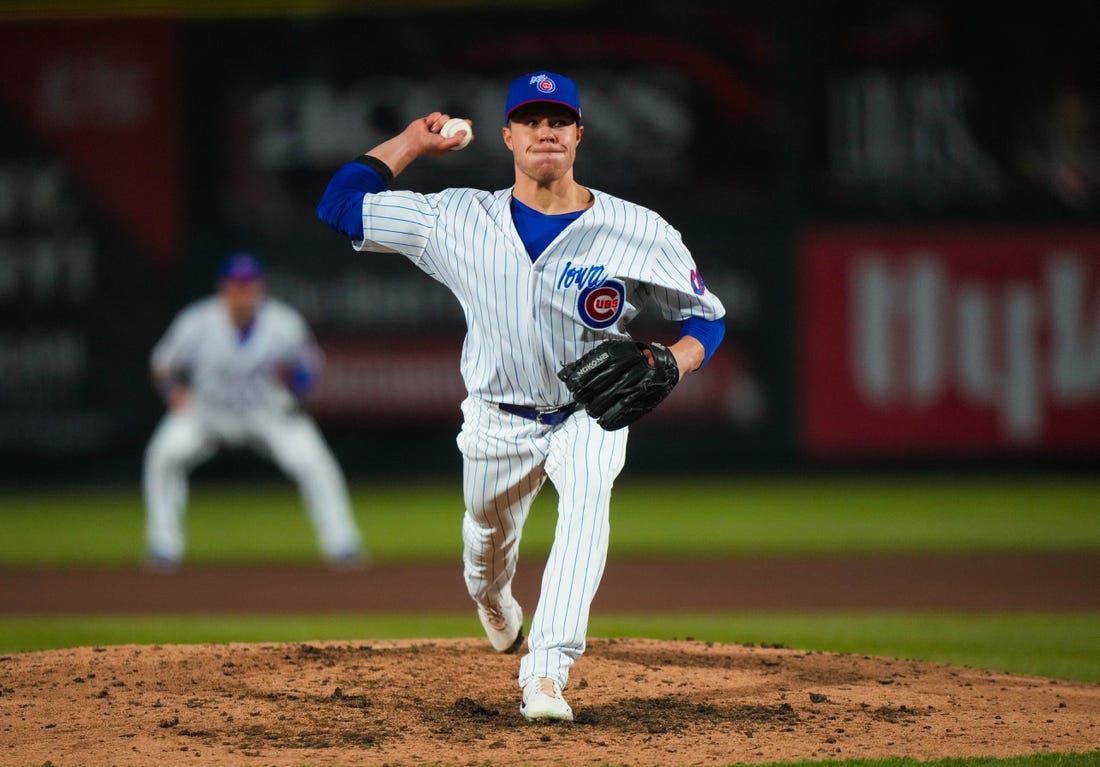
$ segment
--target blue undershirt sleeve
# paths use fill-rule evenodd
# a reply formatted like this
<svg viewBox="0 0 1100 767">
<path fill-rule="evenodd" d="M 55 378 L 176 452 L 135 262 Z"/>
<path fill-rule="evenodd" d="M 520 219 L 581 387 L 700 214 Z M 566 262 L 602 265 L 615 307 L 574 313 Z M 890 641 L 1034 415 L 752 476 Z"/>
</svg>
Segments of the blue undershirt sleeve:
<svg viewBox="0 0 1100 767">
<path fill-rule="evenodd" d="M 705 356 L 702 364 L 706 364 L 725 336 L 725 319 L 708 320 L 696 317 L 690 317 L 681 322 L 681 336 L 691 336 L 699 341 L 705 349 Z"/>
<path fill-rule="evenodd" d="M 373 166 L 357 160 L 347 163 L 337 170 L 331 179 L 318 204 L 316 210 L 318 217 L 332 229 L 354 240 L 362 240 L 364 236 L 362 216 L 363 196 L 387 190 L 387 179 Z"/>
<path fill-rule="evenodd" d="M 293 394 L 302 399 L 311 389 L 316 379 L 316 371 L 313 366 L 305 362 L 299 362 L 290 372 L 287 382 L 287 385 Z"/>
</svg>

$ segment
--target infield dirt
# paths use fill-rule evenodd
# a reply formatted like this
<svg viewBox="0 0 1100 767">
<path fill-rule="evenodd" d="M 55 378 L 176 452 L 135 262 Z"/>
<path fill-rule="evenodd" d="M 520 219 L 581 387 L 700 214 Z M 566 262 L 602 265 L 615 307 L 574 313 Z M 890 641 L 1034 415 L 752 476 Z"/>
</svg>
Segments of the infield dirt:
<svg viewBox="0 0 1100 767">
<path fill-rule="evenodd" d="M 128 645 L 17 653 L 0 656 L 0 764 L 241 767 L 323 765 L 710 765 L 867 757 L 1007 756 L 1047 752 L 1091 753 L 1100 761 L 1100 685 L 877 657 L 684 640 L 593 639 L 573 671 L 566 694 L 576 714 L 576 723 L 528 723 L 518 715 L 517 656 L 496 654 L 480 639 L 181 645 Z M 613 562 L 596 604 L 605 612 L 644 602 L 652 609 L 673 609 L 658 592 L 646 593 L 645 571 L 663 567 L 663 580 L 696 586 L 730 610 L 746 608 L 736 595 L 750 593 L 780 610 L 832 585 L 831 610 L 845 601 L 842 585 L 850 582 L 851 609 L 880 609 L 880 604 L 927 609 L 936 602 L 959 609 L 1097 609 L 1097 557 L 1075 559 L 895 560 L 796 563 L 792 561 L 707 563 L 637 565 Z M 411 569 L 400 567 L 341 574 L 300 568 L 283 575 L 262 568 L 239 572 L 192 569 L 168 577 L 129 572 L 1 573 L 0 613 L 70 612 L 74 595 L 103 597 L 85 611 L 189 612 L 197 589 L 210 609 L 213 594 L 223 594 L 222 610 L 240 610 L 242 581 L 270 596 L 257 602 L 269 610 L 315 610 L 301 596 L 341 593 L 358 609 L 363 586 L 376 593 L 392 580 L 411 588 Z M 455 572 L 428 571 L 432 605 L 419 605 L 415 592 L 393 593 L 373 609 L 470 609 Z M 819 574 L 800 591 L 782 576 Z M 538 580 L 527 580 L 518 595 L 529 602 Z M 630 590 L 618 592 L 622 573 L 631 572 Z M 303 588 L 292 597 L 279 589 L 292 582 Z M 1013 589 L 1027 575 L 1036 585 Z"/>
<path fill-rule="evenodd" d="M 514 657 L 493 654 L 481 640 L 453 640 L 286 644 L 119 646 L 26 653 L 4 657 L 0 665 L 0 733 L 5 744 L 0 762 L 13 765 L 286 765 L 707 765 L 853 757 L 1006 756 L 1042 752 L 1087 752 L 1100 744 L 1100 686 L 881 658 L 688 641 L 596 640 L 575 667 L 567 695 L 577 715 L 576 723 L 528 723 L 519 716 Z"/>
</svg>

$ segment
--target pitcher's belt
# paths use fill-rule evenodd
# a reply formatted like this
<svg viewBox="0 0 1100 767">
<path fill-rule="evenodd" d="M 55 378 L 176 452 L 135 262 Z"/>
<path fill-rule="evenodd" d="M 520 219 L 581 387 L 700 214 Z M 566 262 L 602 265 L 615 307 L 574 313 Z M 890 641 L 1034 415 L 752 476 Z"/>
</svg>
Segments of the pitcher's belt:
<svg viewBox="0 0 1100 767">
<path fill-rule="evenodd" d="M 502 411 L 529 419 L 545 425 L 556 425 L 561 423 L 577 409 L 577 403 L 569 403 L 559 407 L 550 409 L 508 404 L 498 404 Z"/>
</svg>

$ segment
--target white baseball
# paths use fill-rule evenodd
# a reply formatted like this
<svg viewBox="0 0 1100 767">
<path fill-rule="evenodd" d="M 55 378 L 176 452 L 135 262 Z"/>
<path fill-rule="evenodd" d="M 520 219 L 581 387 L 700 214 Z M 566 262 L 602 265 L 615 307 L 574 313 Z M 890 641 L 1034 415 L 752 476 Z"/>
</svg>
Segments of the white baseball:
<svg viewBox="0 0 1100 767">
<path fill-rule="evenodd" d="M 451 149 L 453 152 L 464 148 L 468 146 L 473 137 L 473 133 L 471 125 L 464 119 L 455 117 L 448 120 L 443 126 L 440 131 L 440 135 L 448 139 L 461 130 L 466 133 L 461 143 Z"/>
</svg>

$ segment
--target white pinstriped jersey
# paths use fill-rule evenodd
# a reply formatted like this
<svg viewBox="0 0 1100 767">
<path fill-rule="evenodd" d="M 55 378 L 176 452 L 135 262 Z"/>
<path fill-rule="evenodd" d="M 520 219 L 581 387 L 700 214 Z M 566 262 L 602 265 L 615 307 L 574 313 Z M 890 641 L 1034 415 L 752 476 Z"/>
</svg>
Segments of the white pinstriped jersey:
<svg viewBox="0 0 1100 767">
<path fill-rule="evenodd" d="M 386 191 L 363 196 L 363 240 L 352 244 L 358 249 L 401 253 L 453 292 L 463 308 L 468 329 L 462 352 L 461 372 L 469 394 L 490 402 L 551 407 L 569 402 L 572 396 L 555 374 L 562 364 L 576 359 L 605 339 L 628 337 L 627 324 L 651 298 L 665 319 L 677 321 L 692 317 L 715 321 L 725 315 L 721 301 L 706 290 L 695 263 L 677 231 L 653 211 L 592 189 L 595 204 L 570 225 L 532 262 L 511 219 L 511 188 L 494 192 L 456 187 L 428 195 L 405 191 Z"/>
<path fill-rule="evenodd" d="M 209 296 L 193 303 L 181 310 L 164 335 L 152 349 L 150 362 L 153 370 L 187 375 L 193 403 L 206 409 L 224 412 L 238 412 L 268 409 L 284 409 L 292 404 L 293 398 L 276 374 L 281 368 L 290 369 L 302 359 L 314 361 L 318 353 L 303 317 L 291 306 L 272 298 L 265 298 L 258 308 L 254 325 L 243 343 L 220 296 Z"/>
</svg>

